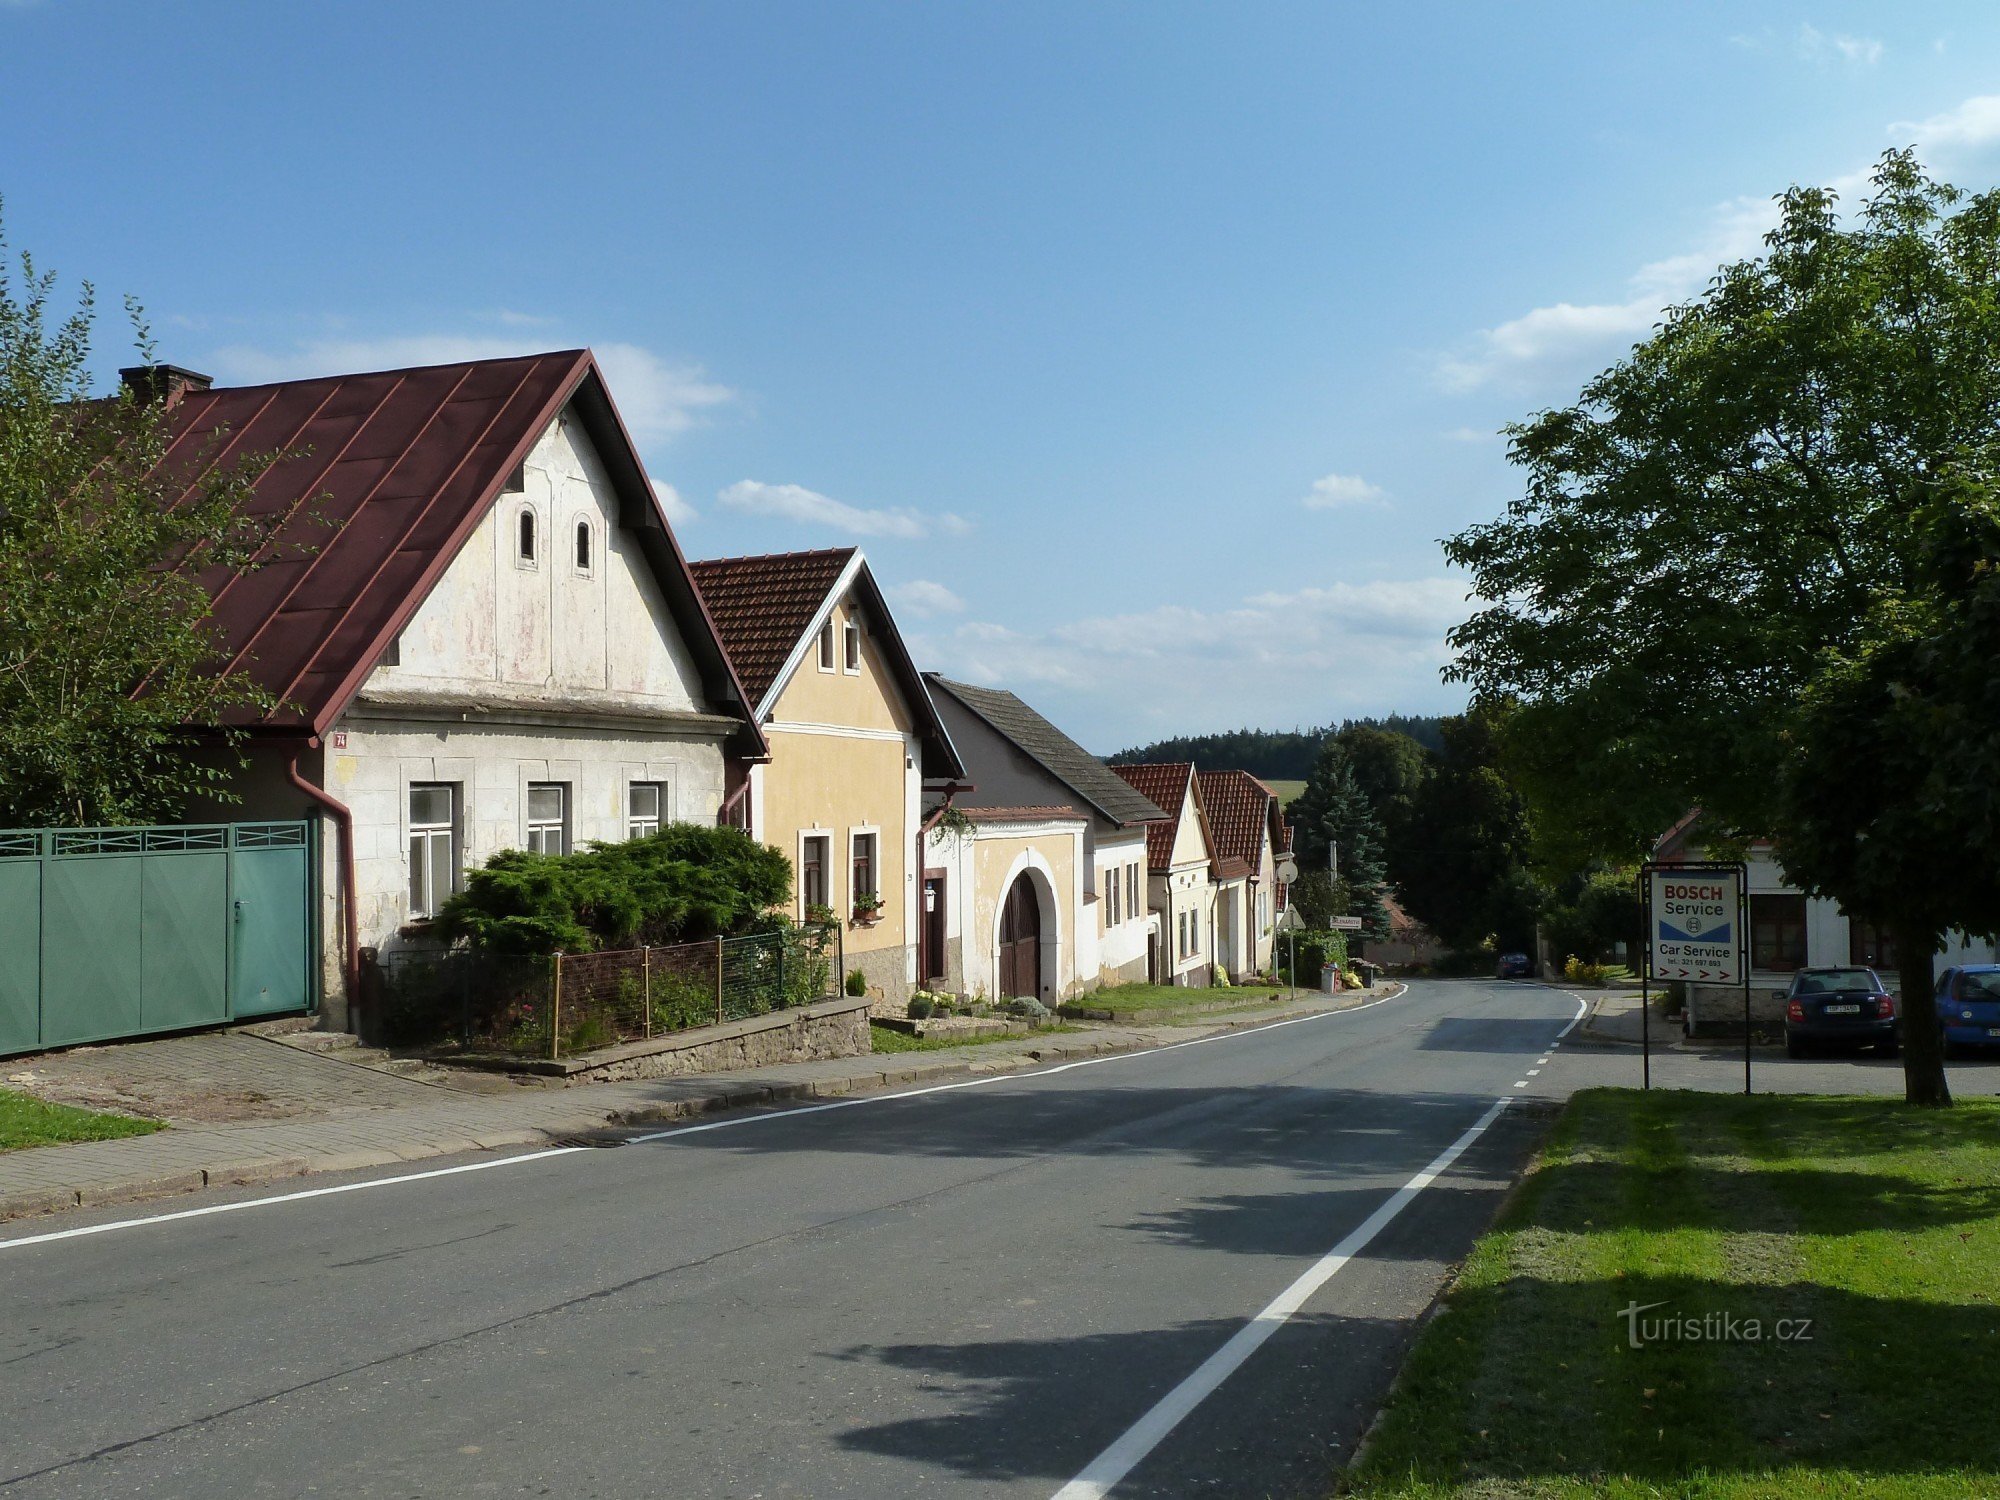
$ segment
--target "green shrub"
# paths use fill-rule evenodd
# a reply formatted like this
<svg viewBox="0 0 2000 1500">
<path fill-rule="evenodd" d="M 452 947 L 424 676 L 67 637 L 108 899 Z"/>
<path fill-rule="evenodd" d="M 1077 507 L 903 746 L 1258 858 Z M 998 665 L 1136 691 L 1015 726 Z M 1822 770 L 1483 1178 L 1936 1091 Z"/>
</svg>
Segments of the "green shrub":
<svg viewBox="0 0 2000 1500">
<path fill-rule="evenodd" d="M 790 862 L 779 852 L 732 828 L 672 823 L 651 836 L 620 843 L 595 843 L 567 856 L 512 850 L 495 855 L 482 869 L 467 873 L 465 887 L 444 905 L 437 923 L 441 935 L 497 953 L 536 954 L 665 945 L 746 932 L 789 894 L 791 879 Z"/>
<path fill-rule="evenodd" d="M 865 997 L 868 991 L 866 976 L 860 969 L 856 968 L 849 971 L 845 979 L 845 993 L 851 997 Z"/>
<path fill-rule="evenodd" d="M 914 1020 L 927 1019 L 933 1014 L 935 1003 L 929 996 L 920 994 L 914 996 L 908 1001 L 906 1009 L 907 1015 Z"/>
<path fill-rule="evenodd" d="M 1341 965 L 1348 959 L 1346 934 L 1328 930 L 1307 930 L 1282 936 L 1276 943 L 1275 953 L 1278 972 L 1288 983 L 1305 987 L 1317 987 L 1323 967 L 1328 964 Z"/>
</svg>

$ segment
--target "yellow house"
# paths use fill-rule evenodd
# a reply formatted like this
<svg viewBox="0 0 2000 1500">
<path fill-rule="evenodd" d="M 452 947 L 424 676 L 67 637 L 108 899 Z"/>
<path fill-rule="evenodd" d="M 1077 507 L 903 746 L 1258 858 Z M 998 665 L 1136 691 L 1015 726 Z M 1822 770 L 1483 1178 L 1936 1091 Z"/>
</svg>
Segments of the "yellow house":
<svg viewBox="0 0 2000 1500">
<path fill-rule="evenodd" d="M 925 778 L 949 786 L 963 779 L 963 766 L 899 634 L 866 560 L 857 548 L 698 561 L 691 570 L 770 747 L 767 760 L 749 764 L 734 799 L 735 820 L 790 858 L 794 870 L 793 915 L 802 921 L 821 907 L 841 924 L 844 970 L 861 970 L 880 1009 L 900 1013 L 918 976 L 922 801 Z"/>
</svg>

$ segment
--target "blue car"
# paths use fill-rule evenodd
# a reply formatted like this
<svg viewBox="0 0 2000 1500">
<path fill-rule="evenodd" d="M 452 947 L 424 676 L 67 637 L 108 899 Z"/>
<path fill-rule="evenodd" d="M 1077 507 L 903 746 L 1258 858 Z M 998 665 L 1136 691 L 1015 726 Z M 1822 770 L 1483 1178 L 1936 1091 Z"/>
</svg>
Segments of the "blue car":
<svg viewBox="0 0 2000 1500">
<path fill-rule="evenodd" d="M 1897 1056 L 1902 1034 L 1896 1001 L 1873 970 L 1862 965 L 1800 969 L 1794 973 L 1789 989 L 1778 996 L 1785 1004 L 1784 1034 L 1788 1056 L 1796 1058 L 1817 1047 L 1872 1047 L 1879 1056 Z"/>
<path fill-rule="evenodd" d="M 1946 1050 L 2000 1048 L 2000 964 L 1962 966 L 1946 970 L 1938 980 L 1935 1004 Z"/>
</svg>

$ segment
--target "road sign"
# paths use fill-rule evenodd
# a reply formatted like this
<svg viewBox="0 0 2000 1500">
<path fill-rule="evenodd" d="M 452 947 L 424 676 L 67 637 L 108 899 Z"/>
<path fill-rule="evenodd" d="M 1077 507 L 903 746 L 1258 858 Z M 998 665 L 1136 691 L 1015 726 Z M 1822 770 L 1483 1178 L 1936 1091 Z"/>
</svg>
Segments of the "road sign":
<svg viewBox="0 0 2000 1500">
<path fill-rule="evenodd" d="M 1335 916 L 1330 919 L 1330 926 L 1333 930 L 1342 931 L 1355 931 L 1362 929 L 1363 923 L 1361 918 L 1353 916 Z"/>
<path fill-rule="evenodd" d="M 1653 867 L 1648 871 L 1649 978 L 1723 985 L 1743 984 L 1746 975 L 1740 872 L 1734 869 Z"/>
<path fill-rule="evenodd" d="M 1288 907 L 1278 913 L 1275 923 L 1275 929 L 1280 932 L 1288 932 L 1304 929 L 1305 924 L 1295 908 Z"/>
</svg>

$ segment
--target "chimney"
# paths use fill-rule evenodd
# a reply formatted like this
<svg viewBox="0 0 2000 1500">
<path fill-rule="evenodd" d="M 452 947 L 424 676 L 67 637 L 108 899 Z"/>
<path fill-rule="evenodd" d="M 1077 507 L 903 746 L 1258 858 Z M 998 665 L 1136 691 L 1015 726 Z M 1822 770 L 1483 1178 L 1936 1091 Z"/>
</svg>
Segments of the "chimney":
<svg viewBox="0 0 2000 1500">
<path fill-rule="evenodd" d="M 170 410 L 190 391 L 199 392 L 208 390 L 212 384 L 211 376 L 172 364 L 155 364 L 123 368 L 119 372 L 123 385 L 142 399 L 159 402 Z"/>
</svg>

